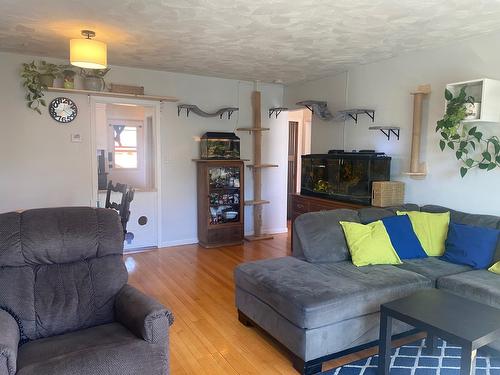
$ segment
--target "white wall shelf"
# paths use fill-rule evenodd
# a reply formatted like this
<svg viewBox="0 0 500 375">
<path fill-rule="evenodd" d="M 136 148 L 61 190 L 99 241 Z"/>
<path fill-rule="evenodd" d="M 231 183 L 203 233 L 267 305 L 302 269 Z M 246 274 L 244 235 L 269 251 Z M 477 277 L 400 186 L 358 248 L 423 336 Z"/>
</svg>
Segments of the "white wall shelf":
<svg viewBox="0 0 500 375">
<path fill-rule="evenodd" d="M 259 131 L 268 131 L 271 129 L 269 128 L 264 128 L 246 127 L 236 128 L 237 131 L 248 131 L 249 133 Z"/>
<path fill-rule="evenodd" d="M 88 90 L 70 89 L 62 88 L 48 87 L 47 90 L 49 92 L 57 92 L 69 94 L 81 94 L 91 96 L 109 97 L 118 98 L 136 99 L 157 101 L 164 102 L 177 102 L 179 98 L 168 96 L 142 95 L 118 93 L 102 91 L 94 91 Z"/>
<path fill-rule="evenodd" d="M 500 81 L 486 78 L 446 84 L 446 88 L 456 97 L 462 88 L 466 86 L 466 91 L 467 95 L 473 96 L 476 102 L 480 102 L 479 118 L 465 120 L 462 122 L 471 124 L 478 123 L 500 123 Z"/>
</svg>

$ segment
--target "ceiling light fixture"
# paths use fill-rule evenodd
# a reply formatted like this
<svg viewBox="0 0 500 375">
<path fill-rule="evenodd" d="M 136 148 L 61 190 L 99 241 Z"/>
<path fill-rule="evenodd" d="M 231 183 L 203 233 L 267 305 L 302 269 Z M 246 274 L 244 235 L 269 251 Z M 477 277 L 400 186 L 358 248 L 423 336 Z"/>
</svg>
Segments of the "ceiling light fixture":
<svg viewBox="0 0 500 375">
<path fill-rule="evenodd" d="M 84 39 L 70 39 L 70 64 L 82 68 L 95 69 L 105 69 L 107 66 L 107 44 L 91 39 L 91 38 L 95 37 L 95 32 L 90 30 L 82 30 L 80 34 L 86 38 Z"/>
</svg>

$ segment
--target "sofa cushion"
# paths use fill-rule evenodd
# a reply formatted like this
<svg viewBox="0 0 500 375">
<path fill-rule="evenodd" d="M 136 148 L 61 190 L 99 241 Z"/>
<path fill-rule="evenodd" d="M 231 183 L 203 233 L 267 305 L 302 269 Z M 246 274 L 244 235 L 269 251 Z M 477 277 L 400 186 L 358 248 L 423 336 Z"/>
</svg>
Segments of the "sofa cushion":
<svg viewBox="0 0 500 375">
<path fill-rule="evenodd" d="M 17 375 L 61 375 L 72 374 L 76 375 L 91 374 L 105 375 L 110 374 L 122 374 L 126 375 L 141 374 L 166 374 L 168 367 L 168 356 L 164 349 L 161 345 L 154 345 L 138 338 L 119 323 L 112 323 L 63 335 L 55 336 L 30 342 L 20 347 L 18 355 L 18 370 Z"/>
<path fill-rule="evenodd" d="M 403 264 L 396 266 L 402 269 L 420 274 L 431 280 L 435 284 L 437 280 L 441 277 L 460 273 L 472 270 L 472 267 L 465 265 L 461 265 L 443 261 L 436 257 L 427 257 L 429 258 L 407 260 L 403 261 Z"/>
<path fill-rule="evenodd" d="M 476 270 L 440 278 L 437 283 L 437 288 L 452 292 L 466 298 L 468 298 L 500 309 L 500 276 L 486 270 Z"/>
<path fill-rule="evenodd" d="M 380 304 L 408 295 L 418 290 L 431 287 L 431 281 L 421 275 L 389 265 L 356 267 L 350 261 L 322 264 L 314 264 L 291 257 L 285 257 L 245 263 L 235 269 L 235 282 L 238 287 L 260 299 L 298 327 L 310 329 L 319 327 L 379 311 Z"/>
<path fill-rule="evenodd" d="M 401 264 L 401 261 L 392 244 L 386 229 L 381 220 L 366 224 L 339 221 L 344 231 L 344 232 L 351 256 L 352 263 L 358 267 L 370 265 L 393 264 Z"/>
<path fill-rule="evenodd" d="M 448 236 L 446 242 L 446 249 L 444 254 L 440 259 L 453 263 L 470 265 L 475 269 L 486 269 L 491 266 L 495 250 L 500 234 L 500 230 L 491 228 L 471 226 L 452 222 L 449 227 Z"/>
<path fill-rule="evenodd" d="M 359 209 L 358 212 L 361 223 L 365 224 L 388 217 L 396 215 L 396 211 L 419 211 L 419 206 L 414 204 L 403 204 L 405 205 L 384 208 L 372 207 L 368 207 Z"/>
<path fill-rule="evenodd" d="M 421 211 L 430 212 L 443 212 L 450 211 L 450 219 L 452 222 L 480 227 L 483 227 L 500 229 L 500 216 L 473 214 L 466 213 L 449 209 L 445 207 L 434 205 L 426 205 L 421 208 Z M 500 240 L 497 244 L 494 261 L 500 261 Z"/>
<path fill-rule="evenodd" d="M 445 248 L 445 243 L 448 231 L 450 220 L 450 216 L 449 212 L 441 213 L 434 213 L 411 211 L 397 211 L 397 215 L 408 215 L 411 221 L 414 230 L 425 252 L 430 256 L 439 256 L 443 255 Z"/>
<path fill-rule="evenodd" d="M 498 262 L 497 262 L 491 266 L 488 270 L 489 271 L 500 275 L 500 261 Z"/>
<path fill-rule="evenodd" d="M 381 220 L 390 238 L 392 244 L 400 259 L 407 259 L 426 258 L 427 256 L 413 229 L 410 219 L 407 215 L 401 215 L 399 216 L 393 216 L 384 218 Z"/>
<path fill-rule="evenodd" d="M 304 256 L 307 261 L 314 263 L 343 261 L 349 259 L 349 252 L 342 228 L 338 221 L 359 222 L 358 211 L 347 209 L 334 210 L 309 213 L 304 214 L 300 216 L 295 220 L 294 225 L 295 232 L 297 236 L 296 240 L 300 241 L 301 248 Z"/>
</svg>

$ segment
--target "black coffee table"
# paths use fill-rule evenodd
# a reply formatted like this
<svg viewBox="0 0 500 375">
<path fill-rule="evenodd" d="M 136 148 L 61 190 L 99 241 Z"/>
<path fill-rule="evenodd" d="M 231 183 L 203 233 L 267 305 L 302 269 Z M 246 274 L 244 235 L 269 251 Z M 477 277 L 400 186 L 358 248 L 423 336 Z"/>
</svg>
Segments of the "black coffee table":
<svg viewBox="0 0 500 375">
<path fill-rule="evenodd" d="M 473 373 L 476 350 L 500 338 L 500 309 L 466 299 L 456 295 L 435 289 L 430 289 L 418 292 L 410 296 L 381 305 L 380 312 L 379 369 L 379 375 L 388 375 L 391 357 L 391 347 L 392 319 L 396 319 L 427 332 L 426 347 L 426 352 L 431 353 L 435 352 L 438 337 L 462 347 L 461 368 L 461 375 L 469 375 Z"/>
</svg>

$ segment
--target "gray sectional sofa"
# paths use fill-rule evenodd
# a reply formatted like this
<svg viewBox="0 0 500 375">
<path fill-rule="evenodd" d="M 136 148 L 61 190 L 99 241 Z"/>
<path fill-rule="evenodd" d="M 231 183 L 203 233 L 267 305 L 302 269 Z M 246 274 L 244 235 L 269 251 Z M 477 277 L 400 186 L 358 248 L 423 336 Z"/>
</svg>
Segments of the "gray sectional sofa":
<svg viewBox="0 0 500 375">
<path fill-rule="evenodd" d="M 472 270 L 467 266 L 449 263 L 433 257 L 405 261 L 399 266 L 386 265 L 355 267 L 350 260 L 348 248 L 338 220 L 366 223 L 396 214 L 396 210 L 419 210 L 427 212 L 451 212 L 451 220 L 459 223 L 500 229 L 500 216 L 467 214 L 438 206 L 419 206 L 411 204 L 386 209 L 378 208 L 364 208 L 357 211 L 344 209 L 303 214 L 294 223 L 293 256 L 244 263 L 235 269 L 236 301 L 240 321 L 247 325 L 257 325 L 266 331 L 289 350 L 295 368 L 302 374 L 312 374 L 321 371 L 322 362 L 375 343 L 379 334 L 379 308 L 381 304 L 427 288 L 439 288 L 500 308 L 500 276 L 484 270 Z M 393 332 L 397 334 L 406 334 L 413 328 L 400 322 L 395 322 Z M 500 260 L 500 240 L 496 250 L 495 261 Z M 500 340 L 491 346 L 500 351 Z"/>
</svg>

